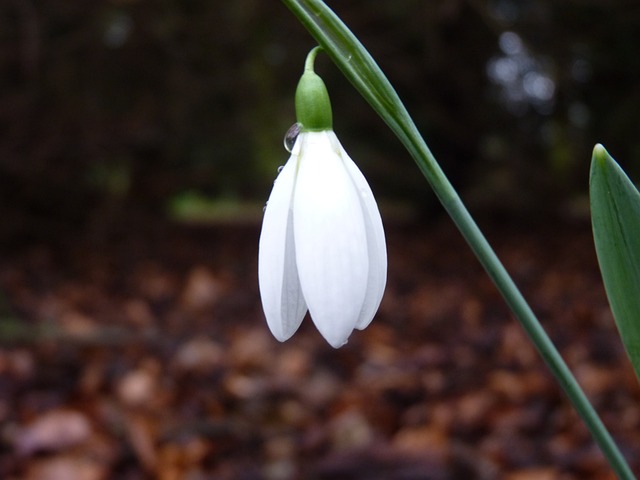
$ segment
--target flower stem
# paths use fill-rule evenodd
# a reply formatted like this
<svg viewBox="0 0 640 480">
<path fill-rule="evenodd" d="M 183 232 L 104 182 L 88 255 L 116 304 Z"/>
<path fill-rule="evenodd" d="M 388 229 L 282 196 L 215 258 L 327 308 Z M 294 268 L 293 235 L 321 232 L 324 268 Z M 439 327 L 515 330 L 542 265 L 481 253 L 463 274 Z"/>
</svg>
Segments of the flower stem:
<svg viewBox="0 0 640 480">
<path fill-rule="evenodd" d="M 354 86 L 394 132 L 410 153 L 447 211 L 545 361 L 558 382 L 589 429 L 610 465 L 620 479 L 631 480 L 636 478 L 601 420 L 564 361 L 506 270 L 489 244 L 437 162 L 392 86 L 371 56 L 349 29 L 321 0 L 282 0 L 285 4 L 298 18 Z"/>
<path fill-rule="evenodd" d="M 318 52 L 322 50 L 322 46 L 317 46 L 308 52 L 305 62 L 304 70 L 313 72 L 314 70 L 314 63 Z"/>
</svg>

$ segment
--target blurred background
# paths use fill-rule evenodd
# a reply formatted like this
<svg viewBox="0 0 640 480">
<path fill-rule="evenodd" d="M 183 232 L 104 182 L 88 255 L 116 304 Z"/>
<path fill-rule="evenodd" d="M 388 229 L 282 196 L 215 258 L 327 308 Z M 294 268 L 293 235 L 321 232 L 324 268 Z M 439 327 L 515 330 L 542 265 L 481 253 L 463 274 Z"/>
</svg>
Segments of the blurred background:
<svg viewBox="0 0 640 480">
<path fill-rule="evenodd" d="M 604 462 L 480 270 L 451 226 L 406 151 L 325 55 L 315 62 L 332 98 L 335 131 L 376 192 L 389 235 L 389 287 L 377 322 L 337 353 L 323 343 L 307 318 L 298 339 L 281 346 L 267 334 L 256 286 L 256 248 L 262 210 L 278 168 L 288 159 L 281 140 L 294 119 L 293 96 L 306 54 L 315 43 L 284 5 L 277 1 L 6 0 L 0 4 L 0 345 L 0 476 L 17 479 L 193 478 L 610 478 Z M 638 386 L 616 339 L 591 244 L 588 219 L 588 172 L 593 145 L 600 141 L 636 181 L 640 178 L 640 4 L 633 0 L 336 0 L 327 2 L 357 34 L 394 85 L 442 166 L 489 234 L 569 357 L 623 439 L 625 453 L 638 457 Z"/>
<path fill-rule="evenodd" d="M 4 1 L 1 8 L 0 145 L 0 189 L 4 236 L 31 235 L 34 229 L 103 228 L 127 215 L 161 215 L 253 203 L 255 208 L 267 197 L 276 169 L 288 158 L 280 140 L 294 119 L 293 93 L 307 52 L 315 43 L 279 2 L 242 0 L 237 2 L 51 1 L 42 2 Z M 586 191 L 592 145 L 601 141 L 635 178 L 640 174 L 637 110 L 640 103 L 640 60 L 635 49 L 640 41 L 640 9 L 634 1 L 520 1 L 404 0 L 396 2 L 344 0 L 330 3 L 368 47 L 395 86 L 435 154 L 471 207 L 544 214 L 580 207 Z M 406 152 L 326 57 L 320 57 L 317 68 L 328 84 L 335 108 L 335 129 L 383 200 L 406 202 L 427 213 L 434 208 L 433 199 Z"/>
</svg>

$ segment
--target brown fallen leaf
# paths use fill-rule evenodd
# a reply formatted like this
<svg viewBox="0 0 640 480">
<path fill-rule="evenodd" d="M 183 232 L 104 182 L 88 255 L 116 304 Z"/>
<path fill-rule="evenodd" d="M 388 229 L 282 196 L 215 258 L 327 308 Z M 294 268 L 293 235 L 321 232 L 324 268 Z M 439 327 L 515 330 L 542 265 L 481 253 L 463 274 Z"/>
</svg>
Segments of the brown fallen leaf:
<svg viewBox="0 0 640 480">
<path fill-rule="evenodd" d="M 520 470 L 510 473 L 505 476 L 505 480 L 555 480 L 562 478 L 559 470 L 554 467 L 541 467 L 537 468 L 532 468 Z"/>
<path fill-rule="evenodd" d="M 220 298 L 224 294 L 225 288 L 224 284 L 210 269 L 203 266 L 196 266 L 189 272 L 181 297 L 181 303 L 185 309 L 194 312 L 199 312 L 213 306 Z"/>
<path fill-rule="evenodd" d="M 41 415 L 30 424 L 17 430 L 14 437 L 14 446 L 17 452 L 23 455 L 29 455 L 41 451 L 61 451 L 85 442 L 91 434 L 93 428 L 86 416 L 76 411 L 68 410 L 54 410 Z"/>
<path fill-rule="evenodd" d="M 105 480 L 108 478 L 106 466 L 85 457 L 65 456 L 55 456 L 50 458 L 40 459 L 30 465 L 25 475 L 24 480 Z"/>
</svg>

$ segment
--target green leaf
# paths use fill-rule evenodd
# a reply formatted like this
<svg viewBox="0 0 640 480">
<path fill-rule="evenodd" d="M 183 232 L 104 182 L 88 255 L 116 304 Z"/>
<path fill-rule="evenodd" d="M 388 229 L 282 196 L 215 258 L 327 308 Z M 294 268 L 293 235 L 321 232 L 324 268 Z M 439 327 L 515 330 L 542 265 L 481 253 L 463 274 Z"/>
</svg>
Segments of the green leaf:
<svg viewBox="0 0 640 480">
<path fill-rule="evenodd" d="M 637 375 L 640 379 L 640 193 L 624 172 L 602 145 L 598 144 L 594 149 L 591 166 L 590 189 L 592 224 L 597 255 L 610 305 L 622 340 Z"/>
</svg>

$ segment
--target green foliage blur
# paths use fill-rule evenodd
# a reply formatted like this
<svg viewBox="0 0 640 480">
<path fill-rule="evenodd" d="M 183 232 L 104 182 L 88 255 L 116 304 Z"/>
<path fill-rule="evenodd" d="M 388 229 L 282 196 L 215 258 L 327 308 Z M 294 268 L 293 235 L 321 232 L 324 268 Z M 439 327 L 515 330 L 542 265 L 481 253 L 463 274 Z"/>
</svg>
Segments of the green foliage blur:
<svg viewBox="0 0 640 480">
<path fill-rule="evenodd" d="M 116 224 L 127 216 L 165 216 L 174 199 L 197 198 L 261 205 L 267 197 L 278 166 L 287 161 L 281 138 L 294 120 L 293 93 L 312 39 L 280 2 L 267 0 L 203 1 L 151 1 L 13 0 L 0 4 L 0 209 L 3 230 L 21 234 Z M 435 154 L 472 209 L 504 210 L 513 213 L 564 211 L 587 197 L 590 152 L 595 142 L 603 142 L 617 157 L 634 163 L 622 164 L 632 177 L 639 177 L 640 139 L 640 5 L 631 1 L 507 0 L 336 0 L 327 2 L 359 36 L 395 86 Z M 325 56 L 315 62 L 332 95 L 335 131 L 383 200 L 406 202 L 424 211 L 438 208 L 427 186 L 403 148 Z"/>
</svg>

